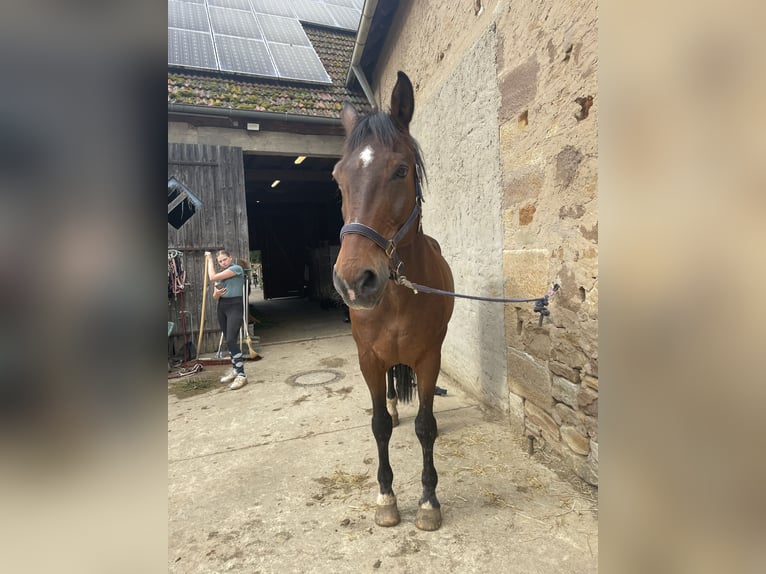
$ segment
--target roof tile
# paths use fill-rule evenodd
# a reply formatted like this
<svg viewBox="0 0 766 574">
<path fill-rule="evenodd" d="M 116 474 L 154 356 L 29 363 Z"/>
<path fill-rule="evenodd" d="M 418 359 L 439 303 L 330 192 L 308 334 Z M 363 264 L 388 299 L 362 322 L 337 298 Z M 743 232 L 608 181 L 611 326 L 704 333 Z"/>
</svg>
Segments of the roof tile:
<svg viewBox="0 0 766 574">
<path fill-rule="evenodd" d="M 178 68 L 168 68 L 168 103 L 246 110 L 286 113 L 309 116 L 338 117 L 343 101 L 349 101 L 361 112 L 369 111 L 370 107 L 362 92 L 345 88 L 345 80 L 354 46 L 355 34 L 303 24 L 305 31 L 332 80 L 332 85 L 322 85 L 249 78 L 213 72 L 191 71 Z"/>
</svg>

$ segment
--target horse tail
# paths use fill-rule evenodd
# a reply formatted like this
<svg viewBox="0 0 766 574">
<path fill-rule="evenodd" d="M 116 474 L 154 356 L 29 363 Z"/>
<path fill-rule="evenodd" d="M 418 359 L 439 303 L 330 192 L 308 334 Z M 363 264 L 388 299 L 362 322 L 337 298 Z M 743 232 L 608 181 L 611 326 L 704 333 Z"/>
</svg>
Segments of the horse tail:
<svg viewBox="0 0 766 574">
<path fill-rule="evenodd" d="M 396 395 L 401 402 L 405 404 L 412 402 L 413 390 L 416 386 L 416 377 L 412 368 L 404 364 L 397 364 L 388 369 L 387 375 L 389 392 L 389 396 L 391 390 L 396 389 Z"/>
</svg>

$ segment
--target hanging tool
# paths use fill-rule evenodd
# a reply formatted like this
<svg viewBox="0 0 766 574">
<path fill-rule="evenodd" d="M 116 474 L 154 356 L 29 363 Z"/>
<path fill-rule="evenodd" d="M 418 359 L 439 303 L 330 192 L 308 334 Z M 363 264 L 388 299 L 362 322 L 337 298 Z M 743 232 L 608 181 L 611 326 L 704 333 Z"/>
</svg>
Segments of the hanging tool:
<svg viewBox="0 0 766 574">
<path fill-rule="evenodd" d="M 220 337 L 218 349 L 215 355 L 215 358 L 219 359 L 223 358 L 222 349 L 222 345 L 224 336 L 223 332 L 222 332 Z"/>
<path fill-rule="evenodd" d="M 258 360 L 262 357 L 254 350 L 251 339 L 249 334 L 248 321 L 249 310 L 248 293 L 249 279 L 246 274 L 243 286 L 243 325 L 245 336 L 245 340 L 247 344 L 249 352 L 249 356 L 251 360 Z"/>
</svg>

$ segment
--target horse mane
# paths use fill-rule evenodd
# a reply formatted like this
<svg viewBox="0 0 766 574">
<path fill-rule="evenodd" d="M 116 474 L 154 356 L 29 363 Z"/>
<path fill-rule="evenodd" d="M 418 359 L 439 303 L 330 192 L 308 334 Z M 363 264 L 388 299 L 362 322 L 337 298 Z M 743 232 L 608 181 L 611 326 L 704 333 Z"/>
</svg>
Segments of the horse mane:
<svg viewBox="0 0 766 574">
<path fill-rule="evenodd" d="M 411 150 L 415 158 L 416 178 L 417 183 L 427 183 L 426 171 L 420 147 L 417 141 L 407 132 L 398 127 L 391 118 L 390 114 L 378 111 L 360 117 L 345 142 L 345 149 L 346 153 L 350 152 L 362 145 L 364 141 L 370 138 L 388 147 L 392 147 L 398 140 L 402 140 Z"/>
</svg>

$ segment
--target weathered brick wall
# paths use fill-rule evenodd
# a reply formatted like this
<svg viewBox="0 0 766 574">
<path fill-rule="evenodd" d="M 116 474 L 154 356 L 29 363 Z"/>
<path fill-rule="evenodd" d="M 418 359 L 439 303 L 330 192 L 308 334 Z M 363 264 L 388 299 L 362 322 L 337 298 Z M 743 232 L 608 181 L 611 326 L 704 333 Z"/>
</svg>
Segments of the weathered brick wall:
<svg viewBox="0 0 766 574">
<path fill-rule="evenodd" d="M 483 10 L 477 16 L 475 0 L 416 0 L 401 7 L 373 82 L 385 107 L 398 68 L 407 72 L 416 88 L 416 109 L 412 130 L 422 146 L 429 171 L 424 227 L 439 240 L 456 277 L 456 289 L 466 293 L 511 297 L 540 296 L 556 281 L 562 288 L 551 300 L 552 320 L 539 327 L 531 305 L 511 305 L 458 301 L 443 352 L 443 369 L 489 405 L 507 412 L 512 422 L 562 455 L 580 477 L 596 485 L 598 481 L 598 347 L 597 76 L 596 0 L 560 1 L 527 0 L 483 2 Z"/>
</svg>

